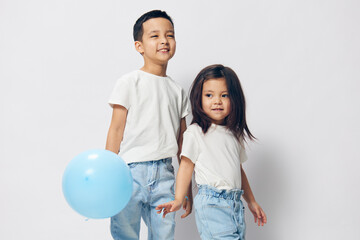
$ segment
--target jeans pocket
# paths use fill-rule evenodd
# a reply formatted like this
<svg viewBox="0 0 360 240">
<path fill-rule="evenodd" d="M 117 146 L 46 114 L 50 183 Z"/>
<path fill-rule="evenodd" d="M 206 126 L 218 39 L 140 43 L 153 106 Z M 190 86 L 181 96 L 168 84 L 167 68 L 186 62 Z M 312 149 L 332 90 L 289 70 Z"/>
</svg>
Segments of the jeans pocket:
<svg viewBox="0 0 360 240">
<path fill-rule="evenodd" d="M 201 210 L 202 214 L 201 221 L 204 221 L 205 225 L 211 236 L 220 238 L 224 237 L 231 236 L 237 232 L 237 228 L 234 219 L 234 215 L 232 207 L 223 199 L 216 202 L 212 201 L 204 205 Z"/>
<path fill-rule="evenodd" d="M 167 161 L 166 164 L 166 166 L 167 170 L 174 174 L 174 168 L 171 161 Z"/>
</svg>

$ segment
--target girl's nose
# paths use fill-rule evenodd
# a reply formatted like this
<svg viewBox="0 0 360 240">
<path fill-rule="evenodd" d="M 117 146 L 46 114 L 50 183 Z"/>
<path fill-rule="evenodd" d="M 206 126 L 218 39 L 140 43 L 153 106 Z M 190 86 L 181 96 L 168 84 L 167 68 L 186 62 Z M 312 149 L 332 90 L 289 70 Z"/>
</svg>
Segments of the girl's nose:
<svg viewBox="0 0 360 240">
<path fill-rule="evenodd" d="M 216 104 L 221 105 L 222 103 L 221 98 L 216 98 L 214 99 L 215 103 Z"/>
</svg>

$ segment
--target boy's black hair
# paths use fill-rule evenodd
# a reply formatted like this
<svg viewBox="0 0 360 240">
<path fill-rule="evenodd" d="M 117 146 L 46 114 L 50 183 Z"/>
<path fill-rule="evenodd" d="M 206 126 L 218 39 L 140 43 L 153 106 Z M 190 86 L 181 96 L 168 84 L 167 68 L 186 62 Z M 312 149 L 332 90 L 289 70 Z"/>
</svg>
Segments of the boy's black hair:
<svg viewBox="0 0 360 240">
<path fill-rule="evenodd" d="M 255 139 L 255 138 L 250 131 L 247 125 L 245 107 L 246 109 L 245 97 L 238 77 L 232 69 L 219 64 L 213 64 L 201 70 L 195 79 L 191 87 L 190 94 L 190 99 L 193 117 L 191 124 L 196 123 L 202 128 L 204 135 L 211 125 L 211 119 L 206 114 L 202 108 L 202 91 L 204 82 L 210 79 L 214 79 L 225 78 L 230 100 L 230 114 L 225 119 L 224 125 L 232 132 L 239 141 L 246 141 L 246 136 L 251 140 Z"/>
<path fill-rule="evenodd" d="M 173 26 L 174 26 L 173 22 L 171 18 L 165 11 L 157 10 L 153 10 L 144 14 L 138 19 L 134 25 L 133 30 L 133 35 L 134 41 L 142 41 L 143 31 L 143 23 L 150 19 L 155 18 L 164 18 L 170 21 L 172 25 Z"/>
</svg>

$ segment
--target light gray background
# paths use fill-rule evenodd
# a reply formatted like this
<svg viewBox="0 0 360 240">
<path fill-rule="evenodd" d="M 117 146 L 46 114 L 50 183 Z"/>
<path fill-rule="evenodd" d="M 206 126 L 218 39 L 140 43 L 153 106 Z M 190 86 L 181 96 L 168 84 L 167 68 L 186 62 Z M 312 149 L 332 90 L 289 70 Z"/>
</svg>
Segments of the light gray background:
<svg viewBox="0 0 360 240">
<path fill-rule="evenodd" d="M 360 104 L 360 49 L 359 16 L 360 2 L 355 0 L 304 0 L 300 1 L 278 0 L 271 1 L 261 0 L 246 1 L 232 0 L 163 1 L 77 0 L 0 0 L 0 147 L 0 239 L 38 239 L 81 240 L 110 239 L 109 220 L 86 220 L 71 209 L 64 200 L 61 189 L 62 174 L 69 161 L 76 155 L 85 150 L 104 147 L 112 111 L 106 102 L 117 78 L 123 74 L 142 67 L 142 58 L 133 48 L 132 33 L 133 22 L 144 12 L 154 9 L 165 9 L 174 19 L 177 42 L 177 53 L 169 63 L 168 73 L 187 90 L 198 71 L 209 64 L 222 63 L 233 68 L 239 75 L 247 98 L 249 127 L 258 139 L 257 143 L 250 144 L 249 159 L 244 166 L 256 198 L 268 215 L 268 224 L 262 228 L 255 227 L 247 210 L 247 239 L 289 240 L 348 239 L 360 239 L 359 174 Z M 176 239 L 198 239 L 193 213 L 187 220 L 177 220 Z M 141 236 L 146 239 L 146 229 L 143 225 Z"/>
</svg>

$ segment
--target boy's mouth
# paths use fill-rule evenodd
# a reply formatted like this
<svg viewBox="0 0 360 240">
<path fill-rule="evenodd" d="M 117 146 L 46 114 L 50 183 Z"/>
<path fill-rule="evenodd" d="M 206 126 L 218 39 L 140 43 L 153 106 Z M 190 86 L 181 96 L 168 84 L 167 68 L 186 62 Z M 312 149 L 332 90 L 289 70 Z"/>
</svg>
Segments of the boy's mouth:
<svg viewBox="0 0 360 240">
<path fill-rule="evenodd" d="M 169 49 L 167 48 L 162 48 L 157 51 L 159 52 L 163 52 L 164 53 L 169 52 Z"/>
</svg>

